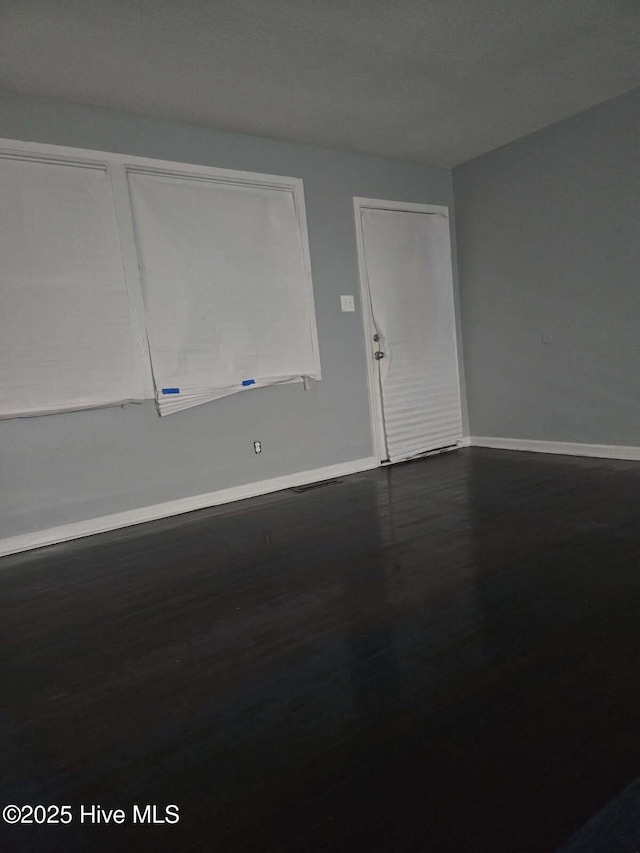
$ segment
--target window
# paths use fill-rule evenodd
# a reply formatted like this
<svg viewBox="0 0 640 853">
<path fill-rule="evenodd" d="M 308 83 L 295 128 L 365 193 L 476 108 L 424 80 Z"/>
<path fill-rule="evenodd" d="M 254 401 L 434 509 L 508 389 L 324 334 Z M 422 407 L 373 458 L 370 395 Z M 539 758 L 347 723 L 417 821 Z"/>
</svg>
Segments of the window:
<svg viewBox="0 0 640 853">
<path fill-rule="evenodd" d="M 128 169 L 152 366 L 161 414 L 250 388 L 289 381 L 304 376 L 320 378 L 311 287 L 293 186 L 278 187 L 197 176 L 148 173 Z"/>
<path fill-rule="evenodd" d="M 3 305 L 0 314 L 0 356 L 2 360 L 0 407 L 0 417 L 32 415 L 103 406 L 143 399 L 146 394 L 121 258 L 111 187 L 106 166 L 0 156 L 0 285 Z"/>
<path fill-rule="evenodd" d="M 0 140 L 0 296 L 0 350 L 4 367 L 0 381 L 0 417 L 44 414 L 143 400 L 155 396 L 162 415 L 238 392 L 270 384 L 321 378 L 301 181 L 109 154 Z"/>
</svg>

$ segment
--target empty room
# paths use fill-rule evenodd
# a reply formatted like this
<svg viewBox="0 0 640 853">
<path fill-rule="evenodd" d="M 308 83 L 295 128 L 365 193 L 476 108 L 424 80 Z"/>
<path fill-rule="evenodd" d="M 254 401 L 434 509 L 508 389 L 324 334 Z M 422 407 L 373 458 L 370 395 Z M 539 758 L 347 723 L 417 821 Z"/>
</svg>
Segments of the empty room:
<svg viewBox="0 0 640 853">
<path fill-rule="evenodd" d="M 0 848 L 13 853 L 193 853 L 638 853 L 640 841 L 640 8 L 637 0 L 154 0 L 5 0 L 0 6 Z"/>
</svg>

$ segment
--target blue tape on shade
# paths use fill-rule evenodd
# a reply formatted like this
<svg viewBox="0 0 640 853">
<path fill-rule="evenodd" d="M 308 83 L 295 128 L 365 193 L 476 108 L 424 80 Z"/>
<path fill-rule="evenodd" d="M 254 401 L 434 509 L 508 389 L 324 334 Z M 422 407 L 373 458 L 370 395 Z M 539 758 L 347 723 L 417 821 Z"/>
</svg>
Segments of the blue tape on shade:
<svg viewBox="0 0 640 853">
<path fill-rule="evenodd" d="M 177 388 L 164 388 L 160 390 L 162 390 L 162 394 L 164 395 L 179 394 L 181 389 Z"/>
<path fill-rule="evenodd" d="M 242 386 L 249 386 L 255 384 L 255 380 L 253 379 L 250 379 L 242 381 Z"/>
</svg>

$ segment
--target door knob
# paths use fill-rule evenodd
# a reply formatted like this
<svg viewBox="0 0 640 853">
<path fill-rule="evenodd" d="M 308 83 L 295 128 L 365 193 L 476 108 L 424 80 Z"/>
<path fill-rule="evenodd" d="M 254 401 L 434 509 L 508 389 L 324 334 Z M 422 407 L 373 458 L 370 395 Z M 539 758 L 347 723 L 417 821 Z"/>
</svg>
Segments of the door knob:
<svg viewBox="0 0 640 853">
<path fill-rule="evenodd" d="M 380 360 L 384 358 L 385 357 L 385 353 L 380 351 L 378 351 L 374 354 L 374 358 L 377 360 Z"/>
</svg>

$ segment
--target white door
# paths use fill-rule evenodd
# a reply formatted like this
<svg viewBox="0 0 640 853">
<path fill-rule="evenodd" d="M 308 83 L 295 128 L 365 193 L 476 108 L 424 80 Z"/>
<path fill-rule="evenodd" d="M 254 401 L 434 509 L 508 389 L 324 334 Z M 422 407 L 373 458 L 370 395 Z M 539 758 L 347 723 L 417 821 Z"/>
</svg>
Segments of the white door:
<svg viewBox="0 0 640 853">
<path fill-rule="evenodd" d="M 411 205 L 412 210 L 383 208 L 386 203 L 355 199 L 365 327 L 369 340 L 371 399 L 376 447 L 383 461 L 397 462 L 434 450 L 458 445 L 462 438 L 462 426 L 448 213 L 446 208 L 427 208 Z"/>
</svg>

